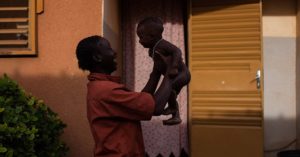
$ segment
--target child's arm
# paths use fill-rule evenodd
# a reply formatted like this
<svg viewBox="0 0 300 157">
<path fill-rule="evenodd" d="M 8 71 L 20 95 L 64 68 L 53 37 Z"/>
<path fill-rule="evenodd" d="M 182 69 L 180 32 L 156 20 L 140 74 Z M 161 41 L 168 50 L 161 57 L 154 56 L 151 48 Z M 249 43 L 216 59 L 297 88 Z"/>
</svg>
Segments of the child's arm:
<svg viewBox="0 0 300 157">
<path fill-rule="evenodd" d="M 146 92 L 151 94 L 153 95 L 155 91 L 157 86 L 160 79 L 161 73 L 156 69 L 156 65 L 154 65 L 153 68 L 152 73 L 151 71 L 150 77 L 147 83 L 143 89 L 142 92 Z"/>
<path fill-rule="evenodd" d="M 172 56 L 172 60 L 171 65 L 168 66 L 171 66 L 171 71 L 170 69 L 169 75 L 171 78 L 177 76 L 178 72 L 178 66 L 180 65 L 178 65 L 181 59 L 181 57 L 182 53 L 180 49 L 171 43 L 167 41 L 165 41 L 164 44 L 161 45 L 165 47 L 163 48 Z"/>
</svg>

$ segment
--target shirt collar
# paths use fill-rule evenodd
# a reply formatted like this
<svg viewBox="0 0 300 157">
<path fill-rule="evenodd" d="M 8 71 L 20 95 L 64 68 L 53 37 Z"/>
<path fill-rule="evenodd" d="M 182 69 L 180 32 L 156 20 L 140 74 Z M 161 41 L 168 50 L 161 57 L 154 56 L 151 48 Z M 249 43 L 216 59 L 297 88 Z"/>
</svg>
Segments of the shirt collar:
<svg viewBox="0 0 300 157">
<path fill-rule="evenodd" d="M 102 81 L 108 81 L 106 80 L 112 81 L 118 83 L 120 83 L 120 77 L 116 76 L 113 76 L 101 73 L 90 73 L 88 76 L 88 80 L 91 81 L 99 80 Z"/>
</svg>

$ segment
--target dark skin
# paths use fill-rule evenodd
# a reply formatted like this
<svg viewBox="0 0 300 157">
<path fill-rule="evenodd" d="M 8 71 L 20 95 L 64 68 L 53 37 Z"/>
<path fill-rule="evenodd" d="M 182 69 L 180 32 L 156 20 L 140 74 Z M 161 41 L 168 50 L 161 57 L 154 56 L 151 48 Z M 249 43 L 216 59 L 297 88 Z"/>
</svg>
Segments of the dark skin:
<svg viewBox="0 0 300 157">
<path fill-rule="evenodd" d="M 116 65 L 117 65 L 115 61 L 116 57 L 116 53 L 111 47 L 108 41 L 106 40 L 107 41 L 101 43 L 101 46 L 99 46 L 99 51 L 97 51 L 94 55 L 98 61 L 97 62 L 90 71 L 90 72 L 97 73 L 102 73 L 110 75 L 111 73 L 115 71 L 117 67 Z M 165 77 L 161 85 L 157 91 L 153 94 L 152 92 L 155 102 L 155 109 L 153 114 L 158 116 L 162 114 L 172 90 L 172 79 L 169 77 Z M 158 54 L 156 59 L 168 65 L 170 61 L 171 60 Z M 167 72 L 171 69 L 166 69 Z"/>
<path fill-rule="evenodd" d="M 154 49 L 164 56 L 171 56 L 172 58 L 171 64 L 170 62 L 168 66 L 169 67 L 171 67 L 170 71 L 168 73 L 169 76 L 173 78 L 174 77 L 178 75 L 178 65 L 180 62 L 181 57 L 181 53 L 180 49 L 175 46 L 169 42 L 163 39 L 162 38 L 161 33 L 158 32 L 150 26 L 148 27 L 144 26 L 140 26 L 139 28 L 138 26 L 137 33 L 138 35 L 140 40 L 139 41 L 145 48 L 149 48 L 149 49 L 148 53 L 151 58 L 153 54 L 153 48 L 157 42 L 161 39 L 162 39 L 156 47 L 156 49 Z M 166 74 L 165 68 L 164 66 L 164 70 L 160 70 L 160 73 L 164 75 Z M 159 64 L 162 65 L 164 64 Z"/>
<path fill-rule="evenodd" d="M 170 95 L 168 102 L 169 106 L 163 113 L 165 115 L 172 114 L 172 118 L 168 120 L 163 121 L 165 125 L 172 125 L 177 124 L 181 122 L 180 115 L 178 109 L 177 95 L 178 95 L 183 86 L 187 85 L 189 82 L 191 77 L 188 69 L 183 62 L 181 56 L 181 50 L 177 47 L 171 43 L 161 38 L 163 33 L 156 29 L 155 25 L 151 25 L 151 23 L 147 25 L 139 25 L 137 29 L 137 34 L 140 39 L 139 41 L 145 48 L 149 48 L 148 55 L 153 58 L 154 64 L 153 69 L 150 75 L 150 78 L 145 87 L 142 91 L 150 93 L 154 93 L 160 79 L 161 74 L 165 77 L 169 77 L 174 79 L 173 87 L 173 91 Z M 164 56 L 165 58 L 169 58 L 170 62 L 164 62 L 155 56 Z"/>
</svg>

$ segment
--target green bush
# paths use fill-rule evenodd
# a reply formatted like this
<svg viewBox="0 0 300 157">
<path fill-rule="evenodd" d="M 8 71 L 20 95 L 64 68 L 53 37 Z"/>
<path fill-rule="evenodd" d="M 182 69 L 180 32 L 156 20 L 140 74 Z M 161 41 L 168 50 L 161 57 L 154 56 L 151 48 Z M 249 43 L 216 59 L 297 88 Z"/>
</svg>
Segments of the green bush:
<svg viewBox="0 0 300 157">
<path fill-rule="evenodd" d="M 58 115 L 45 105 L 43 101 L 25 93 L 25 91 L 19 87 L 17 83 L 5 75 L 0 79 L 0 157 L 60 157 L 65 156 L 68 149 L 67 147 L 59 138 L 66 126 L 59 118 Z"/>
</svg>

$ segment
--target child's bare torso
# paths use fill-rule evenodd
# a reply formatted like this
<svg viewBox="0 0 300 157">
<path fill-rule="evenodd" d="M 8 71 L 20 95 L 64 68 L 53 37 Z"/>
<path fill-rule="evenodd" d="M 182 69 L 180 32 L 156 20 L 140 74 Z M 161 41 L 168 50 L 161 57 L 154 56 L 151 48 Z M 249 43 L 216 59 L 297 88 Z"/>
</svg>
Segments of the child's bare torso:
<svg viewBox="0 0 300 157">
<path fill-rule="evenodd" d="M 168 41 L 163 40 L 155 47 L 154 52 L 153 49 L 149 49 L 149 56 L 153 59 L 154 63 L 153 74 L 158 75 L 166 75 L 170 76 L 172 74 L 171 73 L 167 74 L 166 73 L 167 69 L 176 69 L 177 72 L 176 75 L 172 75 L 172 76 L 174 80 L 173 85 L 174 83 L 173 87 L 177 93 L 179 93 L 182 87 L 186 85 L 190 82 L 191 76 L 188 67 L 184 64 L 182 56 L 181 57 L 182 54 L 179 48 L 178 48 L 174 45 L 168 42 Z M 171 58 L 172 62 L 167 64 L 157 56 L 160 55 L 168 57 L 173 57 Z M 169 72 L 173 70 L 168 70 Z M 154 76 L 157 77 L 159 76 Z"/>
<path fill-rule="evenodd" d="M 163 75 L 167 74 L 166 73 L 167 66 L 173 66 L 171 65 L 165 65 L 162 60 L 153 59 L 156 57 L 153 55 L 159 55 L 154 53 L 158 53 L 166 57 L 172 57 L 172 63 L 173 62 L 176 62 L 178 73 L 179 74 L 183 72 L 185 73 L 187 69 L 187 66 L 185 65 L 181 56 L 181 53 L 174 51 L 170 51 L 170 46 L 174 46 L 173 47 L 175 46 L 173 45 L 167 41 L 164 40 L 156 47 L 154 51 L 152 50 L 154 49 L 150 49 L 148 53 L 149 53 L 149 55 L 153 60 L 154 64 L 159 65 L 156 67 L 160 67 L 159 69 L 155 69 L 157 70 Z M 173 58 L 174 54 L 172 53 L 179 53 L 177 54 L 176 54 L 177 58 Z"/>
<path fill-rule="evenodd" d="M 157 70 L 163 75 L 167 74 L 166 73 L 167 66 L 171 66 L 172 65 L 167 65 L 162 62 L 164 61 L 158 60 L 154 60 L 156 59 L 152 58 L 154 63 L 155 64 L 159 66 L 156 66 L 160 68 L 155 70 Z M 182 60 L 182 58 L 178 63 L 178 68 L 177 66 L 178 74 L 184 70 L 186 66 L 185 65 Z M 155 53 L 159 53 L 167 57 L 171 57 L 173 56 L 163 54 L 162 52 L 156 51 L 155 52 Z M 153 55 L 157 55 L 159 54 L 155 54 Z"/>
</svg>

